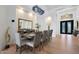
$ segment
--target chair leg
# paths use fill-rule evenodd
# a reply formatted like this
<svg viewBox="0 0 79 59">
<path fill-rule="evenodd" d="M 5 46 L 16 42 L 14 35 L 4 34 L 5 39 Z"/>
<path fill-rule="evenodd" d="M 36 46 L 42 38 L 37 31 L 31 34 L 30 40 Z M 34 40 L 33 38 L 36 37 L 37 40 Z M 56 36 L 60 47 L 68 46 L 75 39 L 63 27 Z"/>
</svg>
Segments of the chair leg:
<svg viewBox="0 0 79 59">
<path fill-rule="evenodd" d="M 35 53 L 35 48 L 33 46 L 33 53 Z"/>
<path fill-rule="evenodd" d="M 17 52 L 19 47 L 16 45 L 16 52 Z"/>
<path fill-rule="evenodd" d="M 36 46 L 36 50 L 39 51 L 40 51 L 41 47 L 40 43 L 37 48 Z"/>
<path fill-rule="evenodd" d="M 19 52 L 21 54 L 22 53 L 21 49 L 22 51 L 21 47 L 18 47 L 16 44 L 16 51 L 17 53 L 19 48 Z"/>
<path fill-rule="evenodd" d="M 21 54 L 21 46 L 19 49 L 19 53 Z"/>
<path fill-rule="evenodd" d="M 16 46 L 16 53 L 17 51 L 17 44 Z"/>
<path fill-rule="evenodd" d="M 43 48 L 43 41 L 41 44 L 41 48 Z"/>
<path fill-rule="evenodd" d="M 19 51 L 20 55 L 22 52 L 22 48 L 20 46 Z"/>
</svg>

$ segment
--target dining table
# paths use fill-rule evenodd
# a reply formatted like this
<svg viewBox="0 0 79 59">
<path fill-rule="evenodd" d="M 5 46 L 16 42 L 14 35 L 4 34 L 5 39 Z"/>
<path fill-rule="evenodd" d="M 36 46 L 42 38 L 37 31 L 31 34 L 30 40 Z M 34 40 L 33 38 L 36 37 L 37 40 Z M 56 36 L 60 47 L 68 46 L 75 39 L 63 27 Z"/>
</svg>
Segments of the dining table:
<svg viewBox="0 0 79 59">
<path fill-rule="evenodd" d="M 21 35 L 28 40 L 33 40 L 34 36 L 35 38 L 35 33 L 24 33 L 26 34 Z"/>
</svg>

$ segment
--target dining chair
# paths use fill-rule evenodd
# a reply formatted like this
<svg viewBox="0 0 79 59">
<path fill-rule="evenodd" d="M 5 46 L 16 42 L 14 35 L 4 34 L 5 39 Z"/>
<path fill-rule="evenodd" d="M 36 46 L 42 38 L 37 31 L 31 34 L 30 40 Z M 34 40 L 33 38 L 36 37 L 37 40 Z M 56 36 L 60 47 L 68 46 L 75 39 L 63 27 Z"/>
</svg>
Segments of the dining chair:
<svg viewBox="0 0 79 59">
<path fill-rule="evenodd" d="M 46 41 L 50 40 L 49 39 L 49 31 L 47 30 L 45 31 Z"/>
<path fill-rule="evenodd" d="M 19 33 L 15 33 L 15 37 L 16 49 L 16 53 L 18 50 L 19 49 L 20 54 L 22 52 L 21 48 L 24 44 L 25 46 L 26 41 L 23 40 L 26 38 L 21 38 L 21 35 Z"/>
<path fill-rule="evenodd" d="M 33 39 L 32 37 L 33 41 L 27 41 L 26 44 L 27 46 L 31 47 L 33 52 L 35 53 L 35 48 L 39 46 L 41 41 L 41 33 L 40 32 L 36 32 L 34 37 Z"/>
<path fill-rule="evenodd" d="M 46 39 L 46 32 L 44 30 L 42 33 L 42 37 L 41 42 L 44 42 Z"/>
<path fill-rule="evenodd" d="M 46 33 L 47 32 L 43 31 L 41 37 L 41 48 L 43 48 L 46 40 Z"/>
<path fill-rule="evenodd" d="M 52 36 L 53 30 L 50 30 L 49 33 L 50 39 L 52 39 Z"/>
</svg>

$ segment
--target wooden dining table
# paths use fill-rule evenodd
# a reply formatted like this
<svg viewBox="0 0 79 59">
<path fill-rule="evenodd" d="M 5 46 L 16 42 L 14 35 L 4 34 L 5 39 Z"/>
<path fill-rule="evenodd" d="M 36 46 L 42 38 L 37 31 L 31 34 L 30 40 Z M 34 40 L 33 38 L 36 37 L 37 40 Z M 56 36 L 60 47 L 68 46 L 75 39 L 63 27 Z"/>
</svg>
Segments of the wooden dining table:
<svg viewBox="0 0 79 59">
<path fill-rule="evenodd" d="M 28 40 L 32 40 L 33 38 L 34 36 L 35 38 L 35 33 L 24 33 L 26 34 L 22 34 L 24 35 L 22 36 Z"/>
</svg>

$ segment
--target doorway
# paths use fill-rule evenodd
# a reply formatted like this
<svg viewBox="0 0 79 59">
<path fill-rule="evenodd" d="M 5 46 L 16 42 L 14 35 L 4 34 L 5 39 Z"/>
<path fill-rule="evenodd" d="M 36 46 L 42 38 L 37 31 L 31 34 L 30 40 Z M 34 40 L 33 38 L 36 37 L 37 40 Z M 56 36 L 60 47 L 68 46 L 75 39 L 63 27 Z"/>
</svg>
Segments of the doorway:
<svg viewBox="0 0 79 59">
<path fill-rule="evenodd" d="M 67 21 L 60 21 L 60 34 L 72 34 L 73 32 L 73 26 L 74 28 L 73 24 L 74 26 L 74 21 L 73 20 L 69 20 Z"/>
</svg>

